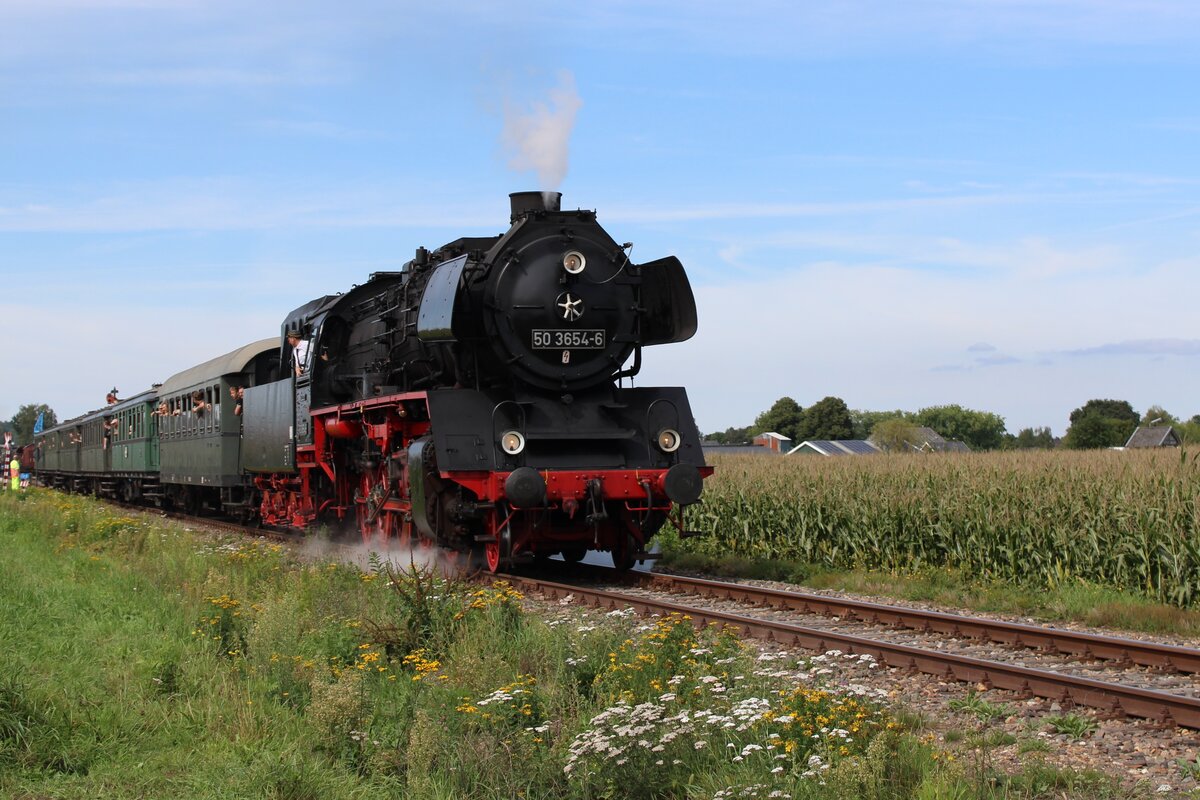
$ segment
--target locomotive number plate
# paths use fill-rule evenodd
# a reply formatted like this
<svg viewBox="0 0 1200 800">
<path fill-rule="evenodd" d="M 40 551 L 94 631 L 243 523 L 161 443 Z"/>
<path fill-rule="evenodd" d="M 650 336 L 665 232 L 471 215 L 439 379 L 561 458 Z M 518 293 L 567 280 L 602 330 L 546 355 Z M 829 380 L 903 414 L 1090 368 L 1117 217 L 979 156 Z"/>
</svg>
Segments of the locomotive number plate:
<svg viewBox="0 0 1200 800">
<path fill-rule="evenodd" d="M 532 331 L 532 349 L 604 349 L 606 345 L 606 333 L 604 329 L 569 330 L 536 329 Z"/>
</svg>

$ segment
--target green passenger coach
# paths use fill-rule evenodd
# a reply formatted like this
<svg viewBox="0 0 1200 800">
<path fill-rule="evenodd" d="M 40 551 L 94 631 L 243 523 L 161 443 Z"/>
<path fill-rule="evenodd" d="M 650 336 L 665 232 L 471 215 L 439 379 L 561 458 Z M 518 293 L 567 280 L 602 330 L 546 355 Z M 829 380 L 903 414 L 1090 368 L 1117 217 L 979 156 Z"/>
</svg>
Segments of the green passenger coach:
<svg viewBox="0 0 1200 800">
<path fill-rule="evenodd" d="M 183 508 L 195 510 L 206 504 L 232 511 L 245 501 L 245 479 L 239 467 L 241 443 L 241 418 L 235 414 L 236 403 L 228 392 L 231 386 L 247 387 L 271 381 L 277 374 L 280 345 L 277 338 L 261 340 L 172 376 L 158 388 L 159 408 L 166 412 L 159 416 L 160 475 L 167 499 Z"/>
<path fill-rule="evenodd" d="M 36 457 L 36 468 L 57 487 L 130 501 L 158 497 L 158 441 L 151 414 L 156 396 L 152 389 L 134 397 L 85 414 L 45 431 L 36 438 L 40 445 Z"/>
</svg>

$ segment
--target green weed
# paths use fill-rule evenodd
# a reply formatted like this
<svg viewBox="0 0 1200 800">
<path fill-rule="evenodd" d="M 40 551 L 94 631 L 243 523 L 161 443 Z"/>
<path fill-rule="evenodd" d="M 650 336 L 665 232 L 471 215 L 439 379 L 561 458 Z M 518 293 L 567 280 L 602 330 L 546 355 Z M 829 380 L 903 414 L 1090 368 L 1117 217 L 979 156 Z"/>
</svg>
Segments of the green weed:
<svg viewBox="0 0 1200 800">
<path fill-rule="evenodd" d="M 982 722 L 989 722 L 1010 716 L 1015 712 L 1009 704 L 994 704 L 984 699 L 973 690 L 968 692 L 966 698 L 962 699 L 951 700 L 948 704 L 951 709 L 976 716 Z"/>
<path fill-rule="evenodd" d="M 1044 721 L 1055 733 L 1066 734 L 1077 740 L 1084 738 L 1098 728 L 1098 724 L 1092 717 L 1071 713 L 1047 716 Z"/>
</svg>

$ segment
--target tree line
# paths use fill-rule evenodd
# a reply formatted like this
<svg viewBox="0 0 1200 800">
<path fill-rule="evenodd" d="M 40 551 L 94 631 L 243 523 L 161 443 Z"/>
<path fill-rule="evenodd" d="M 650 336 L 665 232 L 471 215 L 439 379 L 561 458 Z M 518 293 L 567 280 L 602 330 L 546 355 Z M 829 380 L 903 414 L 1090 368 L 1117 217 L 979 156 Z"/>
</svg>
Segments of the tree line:
<svg viewBox="0 0 1200 800">
<path fill-rule="evenodd" d="M 956 404 L 927 407 L 914 412 L 902 410 L 880 411 L 850 409 L 840 397 L 828 396 L 806 409 L 792 398 L 784 396 L 756 417 L 753 424 L 705 434 L 706 439 L 724 444 L 746 443 L 760 433 L 773 431 L 787 437 L 797 444 L 808 440 L 870 439 L 886 450 L 902 449 L 916 440 L 918 427 L 930 428 L 946 439 L 962 441 L 973 450 L 1074 448 L 1081 449 L 1123 446 L 1139 425 L 1171 425 L 1185 442 L 1200 442 L 1200 413 L 1183 422 L 1156 404 L 1140 416 L 1126 400 L 1092 399 L 1070 413 L 1068 433 L 1061 439 L 1054 437 L 1049 426 L 1022 428 L 1015 434 L 1008 433 L 1003 417 L 995 413 L 965 408 Z"/>
<path fill-rule="evenodd" d="M 1184 420 L 1169 413 L 1161 405 L 1152 405 L 1142 414 L 1138 414 L 1127 400 L 1093 399 L 1071 412 L 1067 434 L 1061 440 L 1053 436 L 1049 427 L 1022 428 L 1015 435 L 1007 432 L 1003 417 L 993 413 L 965 408 L 959 405 L 932 406 L 913 412 L 903 410 L 879 411 L 849 409 L 843 399 L 829 395 L 806 409 L 786 395 L 756 417 L 752 425 L 704 434 L 706 439 L 724 444 L 748 443 L 758 433 L 774 431 L 797 443 L 808 440 L 871 439 L 886 449 L 900 449 L 914 440 L 916 427 L 928 427 L 945 438 L 965 442 L 972 450 L 1077 448 L 1081 449 L 1123 446 L 1138 426 L 1172 425 L 1183 442 L 1200 443 L 1200 413 Z M 37 417 L 42 414 L 45 429 L 58 424 L 57 415 L 47 404 L 23 404 L 10 421 L 0 421 L 0 431 L 12 431 L 17 445 L 31 444 Z"/>
</svg>

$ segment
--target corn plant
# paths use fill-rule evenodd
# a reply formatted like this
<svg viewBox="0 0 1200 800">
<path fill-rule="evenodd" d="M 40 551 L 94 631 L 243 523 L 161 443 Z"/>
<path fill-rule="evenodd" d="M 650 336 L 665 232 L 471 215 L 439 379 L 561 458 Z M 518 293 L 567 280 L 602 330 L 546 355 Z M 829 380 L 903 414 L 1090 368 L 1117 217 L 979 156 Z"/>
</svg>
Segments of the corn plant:
<svg viewBox="0 0 1200 800">
<path fill-rule="evenodd" d="M 1128 591 L 1182 607 L 1200 604 L 1199 468 L 1195 457 L 1179 451 L 1029 451 L 1005 453 L 870 456 L 850 458 L 728 456 L 715 458 L 716 474 L 706 482 L 705 498 L 689 523 L 708 535 L 675 546 L 714 556 L 732 555 L 764 560 L 784 559 L 842 569 L 864 568 L 901 572 L 948 568 L 987 579 L 1053 587 L 1068 581 L 1084 581 Z"/>
</svg>

